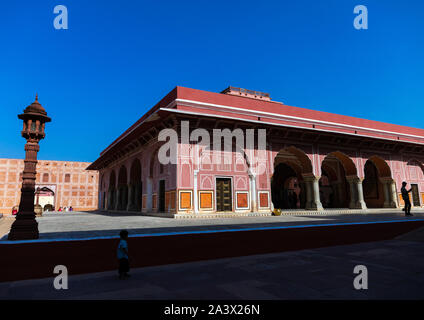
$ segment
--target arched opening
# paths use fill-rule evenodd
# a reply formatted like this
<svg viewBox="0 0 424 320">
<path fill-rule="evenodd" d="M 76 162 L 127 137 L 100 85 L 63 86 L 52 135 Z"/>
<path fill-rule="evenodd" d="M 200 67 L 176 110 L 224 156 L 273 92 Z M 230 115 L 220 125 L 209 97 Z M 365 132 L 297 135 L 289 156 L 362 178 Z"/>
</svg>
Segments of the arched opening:
<svg viewBox="0 0 424 320">
<path fill-rule="evenodd" d="M 391 170 L 386 161 L 379 157 L 375 156 L 369 158 L 366 162 L 364 166 L 364 174 L 363 187 L 364 199 L 366 204 L 368 208 L 379 208 L 388 207 L 391 200 L 390 193 L 390 188 L 389 183 L 391 183 Z"/>
<path fill-rule="evenodd" d="M 349 184 L 346 178 L 348 176 L 357 176 L 356 168 L 352 160 L 347 156 L 342 153 L 337 151 L 338 152 L 333 152 L 327 155 L 324 159 L 321 166 L 321 177 L 319 182 L 320 190 L 320 196 L 321 202 L 324 208 L 348 208 L 350 205 L 351 197 Z"/>
<path fill-rule="evenodd" d="M 126 210 L 127 208 L 128 200 L 128 196 L 127 175 L 127 171 L 125 167 L 126 166 L 121 166 L 118 176 L 118 198 L 117 209 L 120 210 Z"/>
<path fill-rule="evenodd" d="M 271 180 L 271 198 L 275 209 L 293 209 L 306 208 L 307 193 L 305 182 L 303 178 L 303 174 L 312 174 L 312 163 L 304 152 L 294 147 L 289 147 L 279 152 L 276 156 L 274 162 L 274 173 Z"/>
<path fill-rule="evenodd" d="M 111 210 L 115 209 L 116 199 L 116 179 L 115 172 L 113 169 L 110 175 L 109 182 L 108 198 L 108 202 L 107 206 L 109 210 Z"/>
<path fill-rule="evenodd" d="M 39 205 L 45 212 L 47 208 L 49 211 L 53 211 L 55 203 L 55 193 L 50 188 L 44 187 L 39 187 L 36 189 L 35 196 L 35 205 Z"/>
<path fill-rule="evenodd" d="M 128 201 L 129 199 L 129 204 L 128 208 L 132 211 L 140 211 L 142 206 L 142 192 L 141 169 L 141 165 L 139 160 L 135 159 L 132 164 L 130 171 L 130 185 L 129 196 Z"/>
</svg>

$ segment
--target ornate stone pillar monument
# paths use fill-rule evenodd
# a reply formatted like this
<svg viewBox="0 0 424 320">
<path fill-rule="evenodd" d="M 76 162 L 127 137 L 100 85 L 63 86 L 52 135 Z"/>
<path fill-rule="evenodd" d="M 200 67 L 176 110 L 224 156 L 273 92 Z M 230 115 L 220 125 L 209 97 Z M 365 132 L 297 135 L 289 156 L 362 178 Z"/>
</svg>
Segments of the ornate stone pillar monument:
<svg viewBox="0 0 424 320">
<path fill-rule="evenodd" d="M 18 212 L 15 221 L 12 225 L 7 239 L 14 240 L 39 239 L 38 224 L 35 218 L 34 205 L 37 156 L 39 149 L 39 141 L 45 137 L 45 123 L 51 121 L 43 107 L 39 104 L 37 94 L 35 101 L 25 109 L 23 114 L 18 115 L 18 118 L 23 120 L 23 129 L 21 133 L 23 137 L 27 140 L 25 147 L 25 152 L 24 169 L 22 179 L 21 198 Z"/>
</svg>

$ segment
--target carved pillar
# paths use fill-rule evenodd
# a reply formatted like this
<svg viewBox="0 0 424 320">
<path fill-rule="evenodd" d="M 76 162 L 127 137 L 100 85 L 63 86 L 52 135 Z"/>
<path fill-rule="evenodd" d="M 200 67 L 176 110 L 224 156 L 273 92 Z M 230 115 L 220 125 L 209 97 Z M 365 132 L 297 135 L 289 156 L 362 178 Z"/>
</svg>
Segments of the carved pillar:
<svg viewBox="0 0 424 320">
<path fill-rule="evenodd" d="M 307 193 L 309 195 L 307 199 L 310 199 L 310 204 L 308 208 L 306 209 L 320 211 L 324 210 L 320 200 L 319 187 L 319 177 L 311 176 L 304 176 L 304 179 L 307 186 L 307 189 L 309 184 L 309 189 Z"/>
<path fill-rule="evenodd" d="M 363 181 L 362 179 L 358 179 L 357 182 L 357 192 L 358 196 L 357 203 L 357 208 L 365 210 L 367 208 L 366 204 L 364 200 L 363 190 L 362 181 Z"/>
<path fill-rule="evenodd" d="M 134 192 L 135 194 L 134 185 L 132 184 L 128 184 L 127 189 L 128 189 L 128 193 L 126 210 L 128 211 L 132 211 L 136 210 L 136 207 L 134 201 Z"/>
<path fill-rule="evenodd" d="M 391 196 L 392 203 L 392 207 L 397 208 L 399 208 L 398 196 L 397 194 L 395 180 L 392 180 L 391 184 L 390 185 L 391 189 L 391 193 L 392 197 Z"/>
<path fill-rule="evenodd" d="M 123 191 L 122 201 L 121 206 L 121 210 L 125 210 L 127 209 L 128 201 L 128 189 L 127 185 L 123 185 L 122 187 Z"/>
<path fill-rule="evenodd" d="M 380 180 L 383 185 L 384 198 L 384 202 L 383 207 L 386 208 L 396 208 L 396 204 L 395 203 L 391 198 L 392 198 L 391 193 L 392 195 L 391 187 L 392 189 L 391 185 L 393 180 L 390 178 L 381 178 Z"/>
<path fill-rule="evenodd" d="M 19 208 L 16 218 L 11 227 L 8 237 L 9 240 L 14 240 L 39 239 L 38 223 L 35 218 L 34 205 L 34 198 L 36 174 L 37 154 L 39 150 L 39 141 L 45 137 L 45 123 L 51 121 L 45 110 L 38 101 L 37 94 L 34 102 L 24 110 L 23 114 L 19 114 L 18 118 L 23 120 L 23 129 L 21 132 L 21 136 L 26 139 L 25 150 L 24 169 L 22 179 L 21 196 Z"/>
<path fill-rule="evenodd" d="M 120 206 L 121 192 L 121 187 L 119 186 L 116 191 L 115 196 L 114 206 L 114 210 L 119 210 Z"/>
<path fill-rule="evenodd" d="M 153 185 L 152 179 L 153 178 L 149 177 L 147 179 L 147 201 L 146 205 L 148 213 L 149 212 L 153 211 L 152 210 Z"/>
<path fill-rule="evenodd" d="M 363 210 L 367 209 L 366 202 L 365 204 L 363 193 L 362 183 L 362 179 L 361 179 L 356 176 L 347 176 L 346 179 L 348 182 L 350 186 L 350 192 L 351 196 L 349 208 L 354 209 L 363 209 Z"/>
<path fill-rule="evenodd" d="M 194 170 L 194 185 L 193 183 L 194 188 L 193 193 L 194 209 L 194 213 L 197 214 L 199 212 L 198 199 L 198 171 L 200 170 Z"/>
<path fill-rule="evenodd" d="M 257 195 L 256 186 L 256 176 L 251 173 L 249 173 L 250 189 L 251 210 L 251 212 L 257 212 L 258 208 L 257 209 L 257 204 L 256 193 Z M 271 202 L 272 204 L 272 201 Z"/>
<path fill-rule="evenodd" d="M 21 191 L 21 196 L 18 213 L 15 221 L 12 225 L 8 238 L 9 240 L 30 239 L 39 239 L 38 224 L 35 218 L 34 205 L 35 189 L 37 154 L 39 147 L 38 143 L 32 142 L 27 142 L 25 146 L 25 152 L 24 169 L 22 179 L 23 179 Z"/>
<path fill-rule="evenodd" d="M 107 205 L 107 209 L 110 210 L 112 209 L 113 199 L 113 190 L 110 188 L 108 192 Z"/>
</svg>

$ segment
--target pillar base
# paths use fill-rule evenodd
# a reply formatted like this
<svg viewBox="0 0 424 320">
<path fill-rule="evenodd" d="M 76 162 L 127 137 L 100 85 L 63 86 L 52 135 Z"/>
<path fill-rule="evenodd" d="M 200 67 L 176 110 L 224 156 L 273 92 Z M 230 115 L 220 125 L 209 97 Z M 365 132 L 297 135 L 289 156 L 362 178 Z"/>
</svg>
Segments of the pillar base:
<svg viewBox="0 0 424 320">
<path fill-rule="evenodd" d="M 126 211 L 139 211 L 139 210 L 135 204 L 131 204 L 127 206 Z"/>
<path fill-rule="evenodd" d="M 358 201 L 353 209 L 360 209 L 364 210 L 368 209 L 365 202 L 364 201 L 360 202 L 362 201 Z"/>
<path fill-rule="evenodd" d="M 12 225 L 8 236 L 8 240 L 28 240 L 37 239 L 39 238 L 38 223 L 35 219 L 20 219 L 17 217 L 15 221 Z M 35 218 L 35 213 L 32 213 L 34 216 Z"/>
<path fill-rule="evenodd" d="M 308 210 L 323 211 L 324 209 L 321 203 L 312 203 L 305 209 Z"/>
<path fill-rule="evenodd" d="M 397 208 L 397 206 L 395 202 L 390 202 L 392 203 L 384 203 L 383 208 Z"/>
</svg>

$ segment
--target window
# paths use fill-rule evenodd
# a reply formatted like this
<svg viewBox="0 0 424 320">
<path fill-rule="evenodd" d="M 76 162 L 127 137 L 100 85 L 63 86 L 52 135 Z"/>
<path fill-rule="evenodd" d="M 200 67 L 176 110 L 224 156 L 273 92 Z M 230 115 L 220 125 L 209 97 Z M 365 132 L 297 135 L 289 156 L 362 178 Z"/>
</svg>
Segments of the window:
<svg viewBox="0 0 424 320">
<path fill-rule="evenodd" d="M 70 181 L 70 174 L 65 174 L 65 183 L 69 183 Z"/>
<path fill-rule="evenodd" d="M 48 173 L 44 173 L 43 176 L 42 181 L 44 182 L 48 182 L 49 180 L 49 174 Z"/>
</svg>

